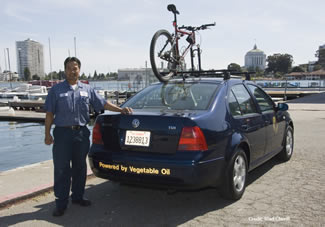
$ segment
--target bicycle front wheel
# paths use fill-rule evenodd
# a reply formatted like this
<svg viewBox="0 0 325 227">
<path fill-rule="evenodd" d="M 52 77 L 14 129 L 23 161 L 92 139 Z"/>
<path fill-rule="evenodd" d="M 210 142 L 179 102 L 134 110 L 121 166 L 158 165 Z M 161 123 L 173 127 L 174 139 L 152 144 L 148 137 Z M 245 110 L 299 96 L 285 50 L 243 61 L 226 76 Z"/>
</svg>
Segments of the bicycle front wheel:
<svg viewBox="0 0 325 227">
<path fill-rule="evenodd" d="M 155 75 L 159 81 L 164 82 L 168 81 L 170 78 L 176 74 L 176 51 L 173 43 L 171 34 L 166 30 L 158 30 L 154 35 L 151 42 L 150 49 L 150 58 L 152 69 Z"/>
</svg>

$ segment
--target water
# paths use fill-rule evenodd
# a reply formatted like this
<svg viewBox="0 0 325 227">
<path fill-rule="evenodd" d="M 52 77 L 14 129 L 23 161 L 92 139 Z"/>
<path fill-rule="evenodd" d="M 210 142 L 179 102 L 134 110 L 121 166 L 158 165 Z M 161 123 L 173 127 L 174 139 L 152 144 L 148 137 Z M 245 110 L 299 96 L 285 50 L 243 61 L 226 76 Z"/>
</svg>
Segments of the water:
<svg viewBox="0 0 325 227">
<path fill-rule="evenodd" d="M 44 133 L 45 128 L 43 123 L 29 123 L 9 121 L 0 121 L 0 172 L 44 161 L 52 159 L 52 145 L 48 146 L 44 144 Z M 93 122 L 90 122 L 89 129 L 92 130 L 92 126 Z M 55 127 L 53 125 L 52 129 Z"/>
<path fill-rule="evenodd" d="M 20 123 L 16 122 L 0 121 L 0 163 L 0 172 L 3 171 L 13 169 L 17 167 L 23 166 L 47 160 L 51 159 L 51 147 L 44 144 L 44 125 L 39 123 Z"/>
</svg>

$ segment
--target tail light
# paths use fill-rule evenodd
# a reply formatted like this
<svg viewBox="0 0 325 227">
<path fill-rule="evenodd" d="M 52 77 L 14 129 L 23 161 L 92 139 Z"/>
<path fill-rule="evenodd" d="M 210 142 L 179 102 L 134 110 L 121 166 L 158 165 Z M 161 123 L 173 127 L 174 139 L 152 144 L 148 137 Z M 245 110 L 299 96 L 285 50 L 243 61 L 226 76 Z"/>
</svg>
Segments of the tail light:
<svg viewBox="0 0 325 227">
<path fill-rule="evenodd" d="M 99 123 L 96 123 L 94 127 L 93 126 L 92 142 L 94 144 L 103 144 L 102 136 L 101 132 L 101 128 Z"/>
<path fill-rule="evenodd" d="M 199 150 L 203 151 L 208 150 L 208 149 L 204 135 L 202 131 L 199 127 L 195 126 L 196 127 L 184 127 L 182 130 L 182 131 L 178 146 L 178 150 L 185 150 L 190 151 Z"/>
</svg>

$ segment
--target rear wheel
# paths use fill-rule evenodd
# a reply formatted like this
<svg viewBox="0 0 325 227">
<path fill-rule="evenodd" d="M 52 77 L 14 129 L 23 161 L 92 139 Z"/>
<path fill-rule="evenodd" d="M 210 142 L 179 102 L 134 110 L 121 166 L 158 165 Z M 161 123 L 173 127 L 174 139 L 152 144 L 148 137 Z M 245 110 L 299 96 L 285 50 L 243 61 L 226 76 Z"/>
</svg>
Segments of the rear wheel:
<svg viewBox="0 0 325 227">
<path fill-rule="evenodd" d="M 247 158 L 245 152 L 240 148 L 239 148 L 229 163 L 228 167 L 227 167 L 225 176 L 223 182 L 221 186 L 221 193 L 225 198 L 233 200 L 237 200 L 241 198 L 244 192 L 246 187 L 247 171 L 248 166 L 247 162 Z"/>
<path fill-rule="evenodd" d="M 152 69 L 155 75 L 159 81 L 164 82 L 168 81 L 170 78 L 176 74 L 176 52 L 175 48 L 172 43 L 172 37 L 170 33 L 166 30 L 158 30 L 154 35 L 151 42 L 150 49 L 150 58 Z"/>
<path fill-rule="evenodd" d="M 291 157 L 293 153 L 294 138 L 293 137 L 293 130 L 291 126 L 288 126 L 286 132 L 284 140 L 284 145 L 282 151 L 277 155 L 278 159 L 283 160 L 281 161 L 286 161 L 290 160 Z"/>
</svg>

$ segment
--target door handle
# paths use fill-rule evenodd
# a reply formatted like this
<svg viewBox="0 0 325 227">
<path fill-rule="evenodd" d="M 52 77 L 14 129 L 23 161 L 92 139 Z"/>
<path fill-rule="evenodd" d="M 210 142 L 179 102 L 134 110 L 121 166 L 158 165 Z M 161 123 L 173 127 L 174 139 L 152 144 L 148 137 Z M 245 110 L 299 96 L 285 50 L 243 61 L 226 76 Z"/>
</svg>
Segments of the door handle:
<svg viewBox="0 0 325 227">
<path fill-rule="evenodd" d="M 249 129 L 248 128 L 248 125 L 244 124 L 245 125 L 241 125 L 241 128 L 245 130 Z"/>
</svg>

